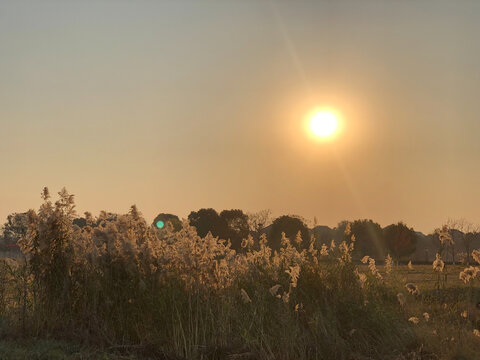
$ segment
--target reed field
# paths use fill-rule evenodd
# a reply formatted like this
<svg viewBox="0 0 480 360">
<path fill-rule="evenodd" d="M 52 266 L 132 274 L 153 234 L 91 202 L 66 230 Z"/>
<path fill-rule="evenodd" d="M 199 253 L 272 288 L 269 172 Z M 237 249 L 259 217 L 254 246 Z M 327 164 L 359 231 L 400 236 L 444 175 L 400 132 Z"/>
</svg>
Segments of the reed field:
<svg viewBox="0 0 480 360">
<path fill-rule="evenodd" d="M 268 245 L 265 235 L 243 239 L 241 251 L 234 251 L 228 242 L 208 235 L 202 239 L 186 221 L 178 232 L 169 224 L 162 230 L 149 226 L 134 205 L 128 214 L 111 220 L 103 212 L 96 217 L 86 213 L 87 226 L 81 228 L 72 224 L 75 214 L 73 196 L 62 190 L 58 201 L 52 202 L 46 189 L 43 195 L 44 202 L 38 211 L 30 211 L 28 232 L 19 242 L 24 257 L 17 259 L 4 258 L 0 263 L 0 314 L 1 324 L 0 359 L 374 359 L 480 359 L 480 311 L 479 304 L 480 252 L 474 249 L 472 256 L 476 263 L 469 267 L 447 264 L 439 257 L 430 265 L 395 265 L 391 259 L 351 259 L 356 237 L 339 243 L 318 244 L 312 239 L 282 237 L 280 249 L 274 251 Z"/>
</svg>

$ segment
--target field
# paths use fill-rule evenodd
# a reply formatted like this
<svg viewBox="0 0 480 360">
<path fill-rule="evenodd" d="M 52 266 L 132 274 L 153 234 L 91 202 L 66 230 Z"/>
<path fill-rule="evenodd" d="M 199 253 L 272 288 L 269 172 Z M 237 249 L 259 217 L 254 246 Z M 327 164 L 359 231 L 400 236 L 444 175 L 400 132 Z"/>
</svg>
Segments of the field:
<svg viewBox="0 0 480 360">
<path fill-rule="evenodd" d="M 412 330 L 416 339 L 405 350 L 398 349 L 391 354 L 384 354 L 379 358 L 398 359 L 480 359 L 480 339 L 472 333 L 472 328 L 480 326 L 480 310 L 476 304 L 480 294 L 478 287 L 470 289 L 459 279 L 458 275 L 465 267 L 461 265 L 447 265 L 443 274 L 448 276 L 445 285 L 437 289 L 438 275 L 430 265 L 414 265 L 412 270 L 405 265 L 394 266 L 387 280 L 388 286 L 405 295 L 406 303 L 397 309 L 403 320 L 415 317 L 419 319 L 418 324 L 410 323 L 408 330 Z M 141 346 L 107 346 L 99 347 L 72 341 L 66 341 L 42 338 L 6 337 L 0 344 L 0 359 L 99 359 L 112 360 L 146 358 L 164 358 L 156 352 Z M 417 297 L 408 296 L 403 284 L 412 283 L 417 285 L 422 293 Z M 249 353 L 241 355 L 225 354 L 225 358 L 252 358 Z M 378 358 L 354 354 L 346 358 L 357 359 L 371 359 Z M 368 274 L 369 270 L 366 265 L 358 264 L 358 272 Z M 385 266 L 379 266 L 378 271 L 385 277 Z M 428 312 L 428 322 L 425 316 Z M 469 292 L 473 289 L 473 295 Z"/>
<path fill-rule="evenodd" d="M 88 214 L 86 227 L 73 226 L 73 198 L 64 191 L 54 205 L 47 196 L 39 212 L 30 211 L 28 233 L 19 242 L 25 257 L 17 260 L 5 259 L 0 262 L 0 310 L 1 326 L 0 359 L 343 359 L 480 359 L 478 267 L 472 267 L 461 282 L 459 275 L 464 267 L 445 264 L 439 259 L 432 265 L 395 266 L 390 258 L 385 259 L 385 265 L 377 267 L 373 259 L 366 257 L 355 261 L 355 237 L 337 244 L 316 244 L 315 239 L 287 238 L 283 234 L 279 249 L 271 249 L 265 236 L 245 238 L 238 253 L 230 248 L 230 244 L 209 234 L 202 239 L 186 221 L 177 232 L 170 225 L 161 230 L 149 226 L 134 206 L 128 214 L 110 220 L 102 213 L 95 218 Z M 473 254 L 477 262 L 480 258 L 478 252 Z"/>
<path fill-rule="evenodd" d="M 405 318 L 415 317 L 419 319 L 418 324 L 414 324 L 413 328 L 418 339 L 424 356 L 428 358 L 427 354 L 433 358 L 450 359 L 480 359 L 480 338 L 473 333 L 473 329 L 478 329 L 480 325 L 480 290 L 478 286 L 467 286 L 459 277 L 460 272 L 465 269 L 465 265 L 454 265 L 448 264 L 439 278 L 439 272 L 434 271 L 432 265 L 413 265 L 413 271 L 406 266 L 393 267 L 392 278 L 390 285 L 401 293 L 404 288 L 404 284 L 413 283 L 419 288 L 421 294 L 416 297 L 405 297 L 406 303 L 402 307 L 402 311 Z M 361 268 L 365 272 L 365 265 Z M 379 267 L 382 271 L 384 267 Z"/>
</svg>

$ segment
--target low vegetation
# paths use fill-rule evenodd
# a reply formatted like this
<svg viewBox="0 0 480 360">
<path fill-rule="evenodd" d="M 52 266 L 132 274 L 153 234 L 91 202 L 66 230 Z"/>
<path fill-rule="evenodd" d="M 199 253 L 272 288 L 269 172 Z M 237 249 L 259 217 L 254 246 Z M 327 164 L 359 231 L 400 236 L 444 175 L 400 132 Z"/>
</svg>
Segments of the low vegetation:
<svg viewBox="0 0 480 360">
<path fill-rule="evenodd" d="M 237 251 L 232 249 L 231 244 L 208 233 L 202 237 L 186 221 L 176 230 L 170 222 L 161 230 L 147 224 L 134 205 L 128 214 L 111 219 L 104 212 L 95 218 L 87 212 L 85 227 L 74 225 L 75 214 L 73 196 L 62 190 L 58 201 L 53 204 L 46 188 L 43 194 L 44 202 L 38 211 L 28 211 L 28 229 L 19 242 L 24 257 L 16 260 L 4 259 L 0 264 L 0 309 L 2 337 L 10 340 L 0 344 L 1 358 L 45 358 L 31 342 L 56 353 L 47 358 L 71 358 L 234 359 L 476 359 L 480 353 L 478 289 L 475 285 L 480 268 L 474 266 L 462 269 L 444 264 L 440 257 L 434 265 L 397 267 L 389 255 L 382 267 L 377 267 L 374 259 L 365 255 L 360 266 L 352 259 L 357 241 L 347 223 L 343 242 L 317 245 L 314 239 L 303 239 L 300 233 L 290 239 L 283 234 L 278 249 L 272 250 L 265 235 L 244 238 Z M 480 252 L 472 251 L 473 260 L 480 262 Z"/>
</svg>

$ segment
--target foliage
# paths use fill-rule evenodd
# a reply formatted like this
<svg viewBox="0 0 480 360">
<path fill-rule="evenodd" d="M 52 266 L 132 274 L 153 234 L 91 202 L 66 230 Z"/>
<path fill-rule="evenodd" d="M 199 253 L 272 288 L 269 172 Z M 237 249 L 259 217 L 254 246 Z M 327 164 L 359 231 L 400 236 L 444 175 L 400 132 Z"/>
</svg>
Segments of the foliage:
<svg viewBox="0 0 480 360">
<path fill-rule="evenodd" d="M 257 212 L 247 214 L 249 228 L 250 232 L 259 237 L 260 235 L 261 230 L 262 230 L 271 224 L 271 211 L 267 209 L 263 210 L 261 210 Z"/>
<path fill-rule="evenodd" d="M 236 209 L 230 210 L 224 210 L 220 213 L 220 217 L 226 221 L 227 227 L 227 231 L 224 238 L 230 240 L 233 249 L 237 251 L 241 250 L 241 244 L 243 239 L 247 238 L 249 234 L 249 230 L 248 216 L 244 214 L 242 210 Z"/>
<path fill-rule="evenodd" d="M 416 234 L 413 229 L 409 228 L 403 223 L 399 222 L 398 224 L 394 224 L 387 226 L 384 230 L 384 236 L 387 248 L 393 256 L 397 261 L 403 257 L 407 256 L 413 253 L 416 248 L 417 238 Z"/>
<path fill-rule="evenodd" d="M 355 248 L 353 255 L 355 259 L 360 259 L 367 255 L 377 259 L 384 259 L 386 255 L 386 250 L 384 233 L 380 225 L 370 220 L 363 219 L 365 220 L 356 220 L 352 222 L 343 221 L 338 224 L 337 229 L 336 239 L 340 241 L 344 240 L 348 242 L 352 234 L 355 239 Z M 350 231 L 346 235 L 345 229 L 350 225 Z"/>
<path fill-rule="evenodd" d="M 249 229 L 248 216 L 238 209 L 224 210 L 219 214 L 213 209 L 209 208 L 191 212 L 188 217 L 190 225 L 195 227 L 199 235 L 203 237 L 207 235 L 209 232 L 214 236 L 224 239 L 229 240 L 234 250 L 239 251 L 241 247 L 242 240 L 249 235 Z"/>
<path fill-rule="evenodd" d="M 24 237 L 27 231 L 28 225 L 28 218 L 27 213 L 14 213 L 7 216 L 7 220 L 3 227 L 3 240 L 0 245 L 0 249 L 4 251 L 12 250 L 12 248 L 17 248 L 17 243 L 20 238 Z"/>
<path fill-rule="evenodd" d="M 282 232 L 286 237 L 291 238 L 295 238 L 299 232 L 304 242 L 298 245 L 305 247 L 306 242 L 310 240 L 310 236 L 308 228 L 305 223 L 300 217 L 296 216 L 289 215 L 285 215 L 277 218 L 273 221 L 268 237 L 269 244 L 272 249 L 277 250 L 281 247 Z"/>
<path fill-rule="evenodd" d="M 188 219 L 191 226 L 195 227 L 198 234 L 203 237 L 207 235 L 209 232 L 213 235 L 224 239 L 226 238 L 227 230 L 227 223 L 214 209 L 210 208 L 206 209 L 204 208 L 197 211 L 193 211 L 189 214 Z"/>
</svg>

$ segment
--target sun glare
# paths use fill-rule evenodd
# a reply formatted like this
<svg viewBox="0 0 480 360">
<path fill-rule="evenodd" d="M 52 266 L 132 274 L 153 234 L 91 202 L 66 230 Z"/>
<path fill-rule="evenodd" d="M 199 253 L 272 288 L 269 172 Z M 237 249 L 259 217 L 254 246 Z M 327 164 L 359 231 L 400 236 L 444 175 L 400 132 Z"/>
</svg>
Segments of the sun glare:
<svg viewBox="0 0 480 360">
<path fill-rule="evenodd" d="M 333 135 L 337 131 L 338 127 L 338 116 L 334 112 L 330 111 L 319 111 L 314 113 L 311 117 L 310 122 L 310 128 L 313 134 L 321 138 L 327 138 Z"/>
</svg>

